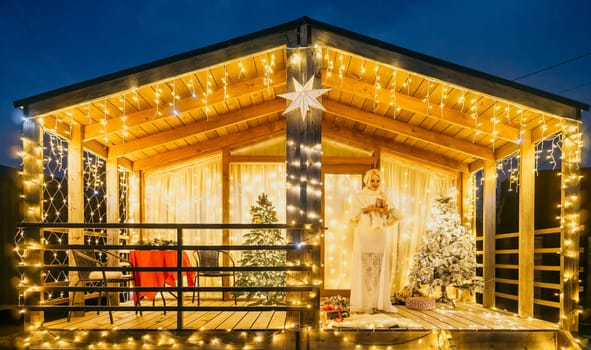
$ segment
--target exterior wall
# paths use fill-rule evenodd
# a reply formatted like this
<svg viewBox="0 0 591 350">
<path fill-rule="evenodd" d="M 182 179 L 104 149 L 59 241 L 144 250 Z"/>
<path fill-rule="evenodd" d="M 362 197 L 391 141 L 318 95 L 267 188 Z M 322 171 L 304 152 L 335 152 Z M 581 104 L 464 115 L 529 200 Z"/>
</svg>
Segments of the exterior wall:
<svg viewBox="0 0 591 350">
<path fill-rule="evenodd" d="M 18 294 L 15 286 L 18 280 L 15 261 L 16 257 L 13 250 L 14 244 L 14 237 L 16 230 L 16 223 L 22 220 L 22 215 L 19 209 L 21 186 L 17 169 L 0 166 L 0 191 L 3 195 L 0 198 L 0 229 L 2 248 L 0 251 L 0 276 L 2 276 L 4 282 L 0 287 L 0 310 L 13 310 L 18 303 Z"/>
</svg>

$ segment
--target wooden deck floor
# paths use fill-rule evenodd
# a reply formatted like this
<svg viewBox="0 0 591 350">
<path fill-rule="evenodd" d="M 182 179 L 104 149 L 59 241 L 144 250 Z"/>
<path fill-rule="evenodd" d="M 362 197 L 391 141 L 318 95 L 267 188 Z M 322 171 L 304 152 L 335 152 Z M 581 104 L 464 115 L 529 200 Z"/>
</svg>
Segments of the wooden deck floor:
<svg viewBox="0 0 591 350">
<path fill-rule="evenodd" d="M 266 311 L 188 311 L 183 314 L 183 330 L 177 329 L 177 311 L 144 311 L 141 316 L 133 311 L 113 311 L 114 324 L 110 324 L 108 312 L 103 311 L 98 315 L 93 310 L 80 317 L 73 317 L 69 323 L 65 318 L 47 322 L 41 328 L 31 332 L 28 348 L 32 350 L 52 348 L 77 349 L 127 348 L 132 349 L 161 348 L 162 342 L 181 349 L 224 349 L 228 348 L 271 349 L 342 349 L 346 350 L 371 349 L 407 350 L 414 349 L 469 349 L 473 350 L 510 349 L 580 349 L 565 332 L 560 331 L 557 324 L 535 319 L 523 319 L 505 312 L 486 309 L 477 304 L 459 303 L 454 309 L 440 304 L 436 310 L 416 311 L 399 305 L 397 313 L 367 315 L 353 315 L 342 322 L 329 323 L 319 331 L 306 327 L 299 327 L 294 320 L 296 313 Z M 231 301 L 225 302 L 207 300 L 200 305 L 210 307 L 234 305 Z M 364 323 L 358 321 L 373 319 L 393 321 L 380 324 L 380 322 Z M 167 306 L 175 305 L 175 300 L 167 300 Z M 192 306 L 189 299 L 184 305 Z"/>
<path fill-rule="evenodd" d="M 81 317 L 72 317 L 69 322 L 64 318 L 44 323 L 44 329 L 57 330 L 112 330 L 117 329 L 121 330 L 128 329 L 151 330 L 173 330 L 177 328 L 177 311 L 167 311 L 165 315 L 162 311 L 144 311 L 141 316 L 133 311 L 113 311 L 114 324 L 110 324 L 108 312 L 102 312 L 98 315 L 93 311 L 88 311 Z M 183 313 L 183 329 L 190 330 L 275 330 L 293 328 L 294 324 L 287 312 L 265 311 L 258 312 L 234 311 L 193 311 Z M 213 301 L 202 301 L 201 306 L 233 306 L 233 302 Z M 176 306 L 176 302 L 167 299 L 167 306 Z M 157 301 L 155 305 L 163 305 Z"/>
<path fill-rule="evenodd" d="M 439 329 L 444 330 L 558 330 L 558 324 L 536 319 L 523 319 L 508 313 L 482 308 L 479 304 L 459 303 L 454 309 L 447 307 L 439 307 L 435 310 L 423 311 L 412 310 L 402 306 L 397 306 L 399 312 L 382 316 L 410 321 L 410 327 L 404 322 L 397 326 L 388 328 L 423 330 Z M 183 328 L 187 330 L 270 330 L 290 329 L 297 326 L 297 321 L 286 312 L 265 311 L 261 312 L 231 311 L 194 311 L 183 314 Z M 110 325 L 108 312 L 102 312 L 98 315 L 91 311 L 80 317 L 72 317 L 69 323 L 65 318 L 44 323 L 44 329 L 63 330 L 106 330 L 113 329 L 172 330 L 176 329 L 177 313 L 173 311 L 168 311 L 165 316 L 162 311 L 144 311 L 142 316 L 132 311 L 125 311 L 113 312 L 114 323 Z M 200 305 L 207 306 L 230 306 L 233 302 L 211 301 L 205 301 Z M 338 323 L 331 323 L 336 326 L 330 328 L 341 329 Z M 174 305 L 174 301 L 167 301 L 167 305 Z"/>
</svg>

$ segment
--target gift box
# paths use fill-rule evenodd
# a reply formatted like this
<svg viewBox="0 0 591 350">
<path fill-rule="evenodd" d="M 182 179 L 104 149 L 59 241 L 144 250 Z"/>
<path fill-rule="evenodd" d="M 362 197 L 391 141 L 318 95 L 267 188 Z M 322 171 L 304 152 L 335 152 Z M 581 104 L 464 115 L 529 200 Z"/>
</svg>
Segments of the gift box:
<svg viewBox="0 0 591 350">
<path fill-rule="evenodd" d="M 326 316 L 328 320 L 333 320 L 342 321 L 342 319 L 350 317 L 349 312 L 349 310 L 345 310 L 337 309 L 339 310 L 334 310 L 326 311 Z"/>
<path fill-rule="evenodd" d="M 424 297 L 409 297 L 405 299 L 405 303 L 406 307 L 410 309 L 421 310 L 430 310 L 435 309 L 435 303 L 436 305 L 435 299 Z"/>
</svg>

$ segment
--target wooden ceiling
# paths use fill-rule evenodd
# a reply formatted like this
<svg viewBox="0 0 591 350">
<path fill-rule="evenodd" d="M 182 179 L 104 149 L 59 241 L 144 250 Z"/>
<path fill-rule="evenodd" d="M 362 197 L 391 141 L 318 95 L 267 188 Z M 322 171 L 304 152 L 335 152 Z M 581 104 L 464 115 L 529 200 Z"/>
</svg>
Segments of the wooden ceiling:
<svg viewBox="0 0 591 350">
<path fill-rule="evenodd" d="M 147 170 L 196 157 L 225 148 L 236 148 L 285 134 L 285 118 L 282 114 L 288 102 L 277 95 L 286 92 L 286 44 L 221 61 L 181 74 L 63 107 L 33 115 L 45 129 L 69 139 L 75 131 L 79 129 L 84 147 L 106 158 L 116 158 L 134 170 Z M 320 45 L 309 49 L 322 56 L 322 87 L 332 89 L 320 99 L 327 111 L 323 115 L 323 137 L 366 150 L 383 149 L 410 158 L 461 171 L 472 169 L 486 160 L 498 160 L 519 150 L 521 140 L 538 141 L 561 130 L 563 117 L 451 83 L 394 65 L 381 62 L 328 45 Z"/>
</svg>

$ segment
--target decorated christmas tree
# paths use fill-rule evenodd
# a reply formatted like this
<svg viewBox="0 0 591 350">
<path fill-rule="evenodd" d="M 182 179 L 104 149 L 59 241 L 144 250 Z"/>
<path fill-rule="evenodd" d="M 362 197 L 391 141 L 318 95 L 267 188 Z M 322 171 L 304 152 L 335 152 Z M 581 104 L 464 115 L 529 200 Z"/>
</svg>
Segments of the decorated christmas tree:
<svg viewBox="0 0 591 350">
<path fill-rule="evenodd" d="M 237 277 L 236 285 L 246 287 L 282 287 L 286 285 L 286 273 L 283 271 L 246 271 L 237 273 Z M 286 263 L 286 252 L 278 250 L 244 250 L 240 260 L 240 266 L 284 266 Z M 285 245 L 286 241 L 282 232 L 277 229 L 254 229 L 243 235 L 243 244 L 259 246 L 262 245 Z M 262 193 L 258 197 L 256 204 L 250 208 L 251 223 L 258 224 L 272 224 L 278 221 L 275 209 L 266 194 Z M 247 300 L 257 299 L 257 303 L 268 304 L 280 304 L 285 303 L 285 292 L 246 292 Z"/>
<path fill-rule="evenodd" d="M 474 240 L 461 222 L 455 202 L 452 197 L 440 196 L 434 203 L 431 209 L 431 217 L 426 226 L 426 232 L 418 252 L 415 256 L 414 263 L 410 273 L 410 288 L 413 294 L 418 294 L 420 288 L 427 286 L 427 293 L 432 294 L 437 287 L 441 288 L 441 296 L 439 300 L 445 302 L 450 301 L 447 296 L 446 287 L 451 286 L 459 287 L 473 285 L 473 280 L 476 274 L 476 252 Z"/>
</svg>

